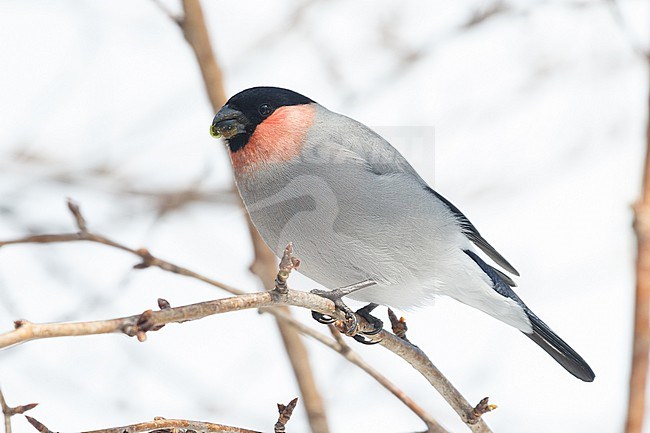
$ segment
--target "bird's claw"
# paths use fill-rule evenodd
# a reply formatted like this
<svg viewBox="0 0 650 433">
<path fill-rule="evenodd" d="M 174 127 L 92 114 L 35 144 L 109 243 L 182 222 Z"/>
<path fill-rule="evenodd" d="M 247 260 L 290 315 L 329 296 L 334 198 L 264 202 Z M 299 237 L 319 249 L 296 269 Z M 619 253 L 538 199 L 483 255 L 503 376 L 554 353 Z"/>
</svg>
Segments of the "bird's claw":
<svg viewBox="0 0 650 433">
<path fill-rule="evenodd" d="M 311 293 L 324 297 L 333 301 L 337 309 L 345 314 L 345 319 L 340 321 L 339 330 L 346 335 L 350 336 L 360 343 L 369 345 L 378 343 L 380 341 L 371 340 L 365 336 L 377 335 L 383 328 L 383 322 L 370 314 L 373 309 L 377 307 L 377 304 L 372 303 L 354 312 L 341 300 L 341 290 L 345 291 L 347 288 L 335 290 L 331 291 L 312 290 Z M 320 323 L 327 324 L 331 324 L 338 321 L 332 316 L 312 311 L 312 317 Z M 369 323 L 373 325 L 373 329 L 369 331 L 360 331 L 357 314 L 362 317 Z"/>
<path fill-rule="evenodd" d="M 311 293 L 329 299 L 334 302 L 336 309 L 337 309 L 345 314 L 345 319 L 342 324 L 342 332 L 351 337 L 357 333 L 358 323 L 357 319 L 353 311 L 342 301 L 341 296 L 336 290 L 332 291 L 312 290 Z M 337 319 L 331 316 L 317 312 L 312 311 L 312 316 L 317 322 L 325 324 L 331 324 L 337 322 Z"/>
<path fill-rule="evenodd" d="M 359 325 L 357 318 L 354 312 L 352 312 L 346 305 L 347 311 L 345 311 L 345 320 L 341 324 L 340 329 L 345 335 L 353 337 L 357 335 L 358 331 Z"/>
<path fill-rule="evenodd" d="M 356 314 L 364 318 L 367 322 L 373 326 L 372 330 L 363 332 L 364 335 L 375 335 L 379 333 L 383 330 L 383 322 L 379 319 L 371 314 L 371 313 L 378 305 L 374 303 L 370 303 L 362 308 L 356 311 Z"/>
<path fill-rule="evenodd" d="M 354 340 L 362 344 L 367 345 L 373 345 L 378 343 L 382 340 L 372 340 L 368 338 L 363 334 L 357 334 L 352 337 Z"/>
<path fill-rule="evenodd" d="M 311 311 L 312 317 L 313 319 L 322 324 L 331 324 L 333 323 L 337 320 L 331 316 L 317 312 L 318 311 Z"/>
</svg>

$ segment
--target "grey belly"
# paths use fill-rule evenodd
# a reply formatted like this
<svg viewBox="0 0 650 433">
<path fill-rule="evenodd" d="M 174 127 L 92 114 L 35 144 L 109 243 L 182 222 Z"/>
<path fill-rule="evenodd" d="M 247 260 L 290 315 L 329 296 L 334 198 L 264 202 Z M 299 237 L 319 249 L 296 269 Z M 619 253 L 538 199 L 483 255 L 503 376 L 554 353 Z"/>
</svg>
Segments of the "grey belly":
<svg viewBox="0 0 650 433">
<path fill-rule="evenodd" d="M 293 243 L 296 256 L 301 259 L 300 272 L 330 289 L 373 279 L 379 283 L 372 291 L 386 290 L 395 285 L 409 285 L 427 278 L 421 274 L 429 267 L 422 259 L 444 244 L 429 227 L 435 224 L 424 200 L 413 200 L 408 191 L 395 191 L 391 183 L 384 192 L 372 194 L 346 179 L 327 177 L 316 173 L 289 177 L 289 181 L 279 182 L 277 177 L 269 179 L 265 187 L 260 187 L 258 178 L 255 189 L 239 185 L 245 203 L 256 227 L 269 247 L 279 256 L 289 242 Z"/>
</svg>

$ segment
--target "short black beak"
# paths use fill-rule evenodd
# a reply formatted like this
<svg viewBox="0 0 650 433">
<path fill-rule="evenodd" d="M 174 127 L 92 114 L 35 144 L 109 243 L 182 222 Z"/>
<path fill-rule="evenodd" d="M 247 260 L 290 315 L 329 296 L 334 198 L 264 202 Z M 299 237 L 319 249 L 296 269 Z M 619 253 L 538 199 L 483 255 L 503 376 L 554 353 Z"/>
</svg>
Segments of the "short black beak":
<svg viewBox="0 0 650 433">
<path fill-rule="evenodd" d="M 217 138 L 222 137 L 228 139 L 238 134 L 246 132 L 246 127 L 249 123 L 248 119 L 240 111 L 233 109 L 226 105 L 215 115 L 210 129 L 210 133 L 212 136 Z"/>
</svg>

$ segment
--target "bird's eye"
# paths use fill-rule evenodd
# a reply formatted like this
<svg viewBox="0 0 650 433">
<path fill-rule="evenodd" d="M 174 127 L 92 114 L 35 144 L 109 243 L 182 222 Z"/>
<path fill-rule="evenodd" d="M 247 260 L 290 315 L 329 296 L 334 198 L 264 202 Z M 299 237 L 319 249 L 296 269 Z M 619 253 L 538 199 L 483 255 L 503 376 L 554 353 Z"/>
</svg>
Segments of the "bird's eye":
<svg viewBox="0 0 650 433">
<path fill-rule="evenodd" d="M 274 110 L 272 106 L 268 104 L 263 104 L 259 106 L 258 111 L 263 117 L 266 117 L 270 115 Z"/>
</svg>

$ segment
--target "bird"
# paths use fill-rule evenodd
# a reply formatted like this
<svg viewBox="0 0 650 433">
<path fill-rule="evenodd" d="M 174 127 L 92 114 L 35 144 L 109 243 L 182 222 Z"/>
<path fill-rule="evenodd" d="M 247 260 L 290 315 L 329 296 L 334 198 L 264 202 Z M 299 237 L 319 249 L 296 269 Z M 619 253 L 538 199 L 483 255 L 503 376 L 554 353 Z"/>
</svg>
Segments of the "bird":
<svg viewBox="0 0 650 433">
<path fill-rule="evenodd" d="M 586 382 L 594 381 L 595 374 L 585 360 L 541 320 L 513 290 L 516 285 L 511 276 L 519 276 L 519 272 L 484 238 L 470 221 L 457 207 L 427 184 L 403 156 L 386 140 L 367 126 L 351 118 L 331 111 L 309 98 L 289 89 L 263 86 L 248 88 L 232 96 L 214 117 L 210 127 L 210 134 L 225 141 L 233 168 L 236 185 L 252 221 L 265 243 L 280 257 L 290 241 L 301 260 L 300 272 L 326 288 L 356 287 L 347 297 L 369 304 L 362 312 L 368 314 L 377 304 L 406 310 L 430 304 L 436 296 L 447 296 L 481 311 L 519 330 L 537 344 L 571 374 Z M 494 263 L 490 265 L 479 255 L 479 251 Z"/>
</svg>

